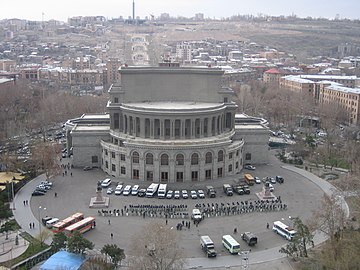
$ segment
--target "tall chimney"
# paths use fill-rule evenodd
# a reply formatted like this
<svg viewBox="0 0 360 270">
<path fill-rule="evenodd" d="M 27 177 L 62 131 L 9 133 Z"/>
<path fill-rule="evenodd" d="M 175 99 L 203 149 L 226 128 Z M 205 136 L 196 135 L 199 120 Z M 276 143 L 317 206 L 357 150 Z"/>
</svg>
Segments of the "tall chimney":
<svg viewBox="0 0 360 270">
<path fill-rule="evenodd" d="M 135 19 L 135 1 L 133 0 L 133 14 L 132 17 L 134 21 Z"/>
</svg>

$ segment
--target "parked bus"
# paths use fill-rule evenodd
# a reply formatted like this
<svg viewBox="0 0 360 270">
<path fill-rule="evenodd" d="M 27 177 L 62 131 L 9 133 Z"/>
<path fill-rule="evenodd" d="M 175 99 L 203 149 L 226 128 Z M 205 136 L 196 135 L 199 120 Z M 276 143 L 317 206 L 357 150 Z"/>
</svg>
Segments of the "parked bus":
<svg viewBox="0 0 360 270">
<path fill-rule="evenodd" d="M 166 197 L 167 185 L 168 184 L 160 184 L 158 189 L 157 194 L 158 198 L 164 198 Z"/>
<path fill-rule="evenodd" d="M 240 244 L 230 235 L 224 235 L 222 238 L 222 243 L 225 248 L 232 254 L 238 254 L 240 251 Z"/>
<path fill-rule="evenodd" d="M 63 231 L 64 231 L 65 228 L 83 219 L 84 217 L 83 213 L 76 213 L 69 217 L 68 217 L 61 221 L 53 225 L 52 230 L 55 233 L 59 233 Z"/>
<path fill-rule="evenodd" d="M 247 184 L 250 186 L 254 185 L 255 179 L 254 181 L 254 177 L 250 174 L 244 174 L 244 178 Z"/>
<path fill-rule="evenodd" d="M 273 226 L 272 230 L 276 233 L 280 235 L 290 241 L 294 238 L 297 232 L 292 228 L 288 226 L 280 221 L 275 221 L 273 225 Z"/>
<path fill-rule="evenodd" d="M 94 217 L 87 217 L 65 228 L 64 232 L 66 236 L 68 236 L 72 235 L 75 231 L 79 231 L 80 233 L 84 233 L 92 229 L 96 226 L 95 219 Z"/>
<path fill-rule="evenodd" d="M 159 184 L 153 183 L 147 188 L 146 193 L 146 197 L 153 197 L 156 193 L 158 189 Z"/>
</svg>

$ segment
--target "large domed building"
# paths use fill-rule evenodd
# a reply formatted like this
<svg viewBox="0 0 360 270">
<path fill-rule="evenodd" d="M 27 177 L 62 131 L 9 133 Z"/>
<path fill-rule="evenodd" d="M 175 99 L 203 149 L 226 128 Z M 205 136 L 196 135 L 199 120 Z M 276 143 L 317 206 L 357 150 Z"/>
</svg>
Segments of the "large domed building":
<svg viewBox="0 0 360 270">
<path fill-rule="evenodd" d="M 74 166 L 93 166 L 100 167 L 108 174 L 121 179 L 136 179 L 140 181 L 163 182 L 183 182 L 215 180 L 238 174 L 246 163 L 257 164 L 267 162 L 269 131 L 264 120 L 236 114 L 237 106 L 232 100 L 233 90 L 221 86 L 223 70 L 214 68 L 188 68 L 162 66 L 158 67 L 120 67 L 121 85 L 112 85 L 109 90 L 110 97 L 107 105 L 108 115 L 84 115 L 80 118 L 69 120 L 66 124 L 68 150 L 72 149 Z"/>
</svg>

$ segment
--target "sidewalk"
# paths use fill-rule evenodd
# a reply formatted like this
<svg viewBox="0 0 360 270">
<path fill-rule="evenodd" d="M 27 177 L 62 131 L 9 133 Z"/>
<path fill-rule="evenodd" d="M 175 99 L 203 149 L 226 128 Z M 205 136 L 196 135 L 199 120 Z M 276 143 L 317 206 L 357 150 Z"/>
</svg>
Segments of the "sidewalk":
<svg viewBox="0 0 360 270">
<path fill-rule="evenodd" d="M 19 256 L 25 252 L 28 246 L 28 242 L 21 237 L 17 232 L 13 232 L 8 234 L 8 239 L 6 239 L 6 234 L 4 233 L 0 235 L 0 263 L 10 260 Z M 18 245 L 16 245 L 16 238 L 18 235 Z"/>
<path fill-rule="evenodd" d="M 31 200 L 31 196 L 32 192 L 35 188 L 40 182 L 45 180 L 45 175 L 41 175 L 31 181 L 21 188 L 15 196 L 12 206 L 13 208 L 13 214 L 15 219 L 21 228 L 19 231 L 29 233 L 31 236 L 36 237 L 39 235 L 40 225 L 42 230 L 44 227 L 34 215 L 32 211 L 30 206 Z M 4 234 L 0 235 L 0 262 L 5 262 L 12 259 L 17 257 L 24 253 L 28 247 L 28 242 L 21 237 L 19 233 L 18 237 L 19 243 L 17 246 L 15 243 L 15 239 L 18 232 L 13 232 L 8 234 L 8 240 L 6 240 L 6 235 Z M 30 229 L 30 223 L 34 223 L 34 229 Z M 51 239 L 48 239 L 47 244 L 50 244 Z M 28 204 L 24 205 L 24 201 L 28 201 Z"/>
</svg>

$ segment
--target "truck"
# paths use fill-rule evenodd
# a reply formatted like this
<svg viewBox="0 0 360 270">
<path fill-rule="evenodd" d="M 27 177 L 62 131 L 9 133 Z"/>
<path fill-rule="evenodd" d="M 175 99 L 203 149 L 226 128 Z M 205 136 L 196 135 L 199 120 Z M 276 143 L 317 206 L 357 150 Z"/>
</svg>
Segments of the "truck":
<svg viewBox="0 0 360 270">
<path fill-rule="evenodd" d="M 224 193 L 228 196 L 232 196 L 233 194 L 233 190 L 230 184 L 224 184 L 223 187 Z"/>
<path fill-rule="evenodd" d="M 200 236 L 200 244 L 202 249 L 208 257 L 216 257 L 217 255 L 217 253 L 215 249 L 214 243 L 209 236 L 205 235 L 206 236 Z"/>
<path fill-rule="evenodd" d="M 146 197 L 153 197 L 156 193 L 158 189 L 159 184 L 153 183 L 146 189 Z"/>
<path fill-rule="evenodd" d="M 255 246 L 257 243 L 258 239 L 256 235 L 250 232 L 244 232 L 241 236 L 242 240 L 244 240 L 248 245 L 249 246 Z"/>
<path fill-rule="evenodd" d="M 215 198 L 216 196 L 216 192 L 213 186 L 206 186 L 207 194 L 210 198 Z"/>
<path fill-rule="evenodd" d="M 243 195 L 244 193 L 243 187 L 242 186 L 238 184 L 234 184 L 232 187 L 235 193 L 237 193 L 239 195 Z"/>
<path fill-rule="evenodd" d="M 161 199 L 166 197 L 167 188 L 167 184 L 160 184 L 158 189 L 157 194 L 158 198 Z"/>
<path fill-rule="evenodd" d="M 244 179 L 246 183 L 250 186 L 254 185 L 255 179 L 254 181 L 254 177 L 250 174 L 246 173 L 245 175 L 244 173 Z"/>
</svg>

